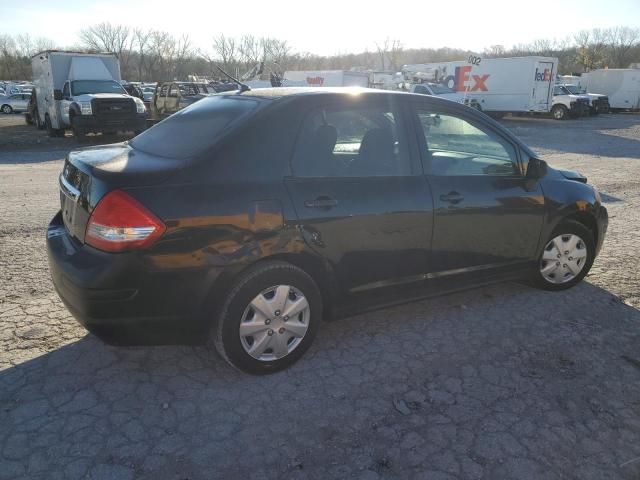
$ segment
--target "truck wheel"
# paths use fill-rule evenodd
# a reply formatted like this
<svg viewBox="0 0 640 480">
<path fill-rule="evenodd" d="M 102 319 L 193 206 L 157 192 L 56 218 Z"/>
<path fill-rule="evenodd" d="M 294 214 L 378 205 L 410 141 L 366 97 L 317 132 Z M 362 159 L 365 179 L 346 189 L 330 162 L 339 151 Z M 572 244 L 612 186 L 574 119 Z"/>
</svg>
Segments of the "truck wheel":
<svg viewBox="0 0 640 480">
<path fill-rule="evenodd" d="M 45 127 L 42 121 L 41 122 L 40 116 L 38 111 L 35 111 L 34 113 L 35 119 L 35 123 L 38 130 L 43 130 Z"/>
<path fill-rule="evenodd" d="M 13 111 L 12 107 L 9 105 L 6 104 L 2 106 L 0 110 L 5 114 L 11 114 Z"/>
<path fill-rule="evenodd" d="M 52 138 L 59 137 L 63 137 L 64 135 L 64 130 L 62 129 L 54 129 L 52 126 L 50 118 L 48 114 L 46 114 L 45 117 L 45 127 L 47 130 L 48 136 Z"/>
<path fill-rule="evenodd" d="M 554 105 L 552 108 L 551 113 L 552 117 L 557 120 L 563 120 L 567 118 L 569 112 L 566 106 L 562 105 Z"/>
<path fill-rule="evenodd" d="M 77 125 L 74 117 L 72 117 L 71 120 L 71 126 L 74 137 L 79 141 L 85 136 L 86 132 L 83 130 Z"/>
</svg>

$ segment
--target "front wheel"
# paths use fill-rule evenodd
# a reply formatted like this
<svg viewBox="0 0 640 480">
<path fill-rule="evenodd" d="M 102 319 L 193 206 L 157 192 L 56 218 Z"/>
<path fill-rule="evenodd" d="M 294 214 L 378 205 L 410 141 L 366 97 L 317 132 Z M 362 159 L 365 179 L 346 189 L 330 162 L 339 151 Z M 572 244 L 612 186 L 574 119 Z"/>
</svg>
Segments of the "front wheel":
<svg viewBox="0 0 640 480">
<path fill-rule="evenodd" d="M 12 107 L 9 105 L 6 104 L 2 106 L 0 110 L 5 114 L 11 114 L 13 111 Z"/>
<path fill-rule="evenodd" d="M 554 291 L 567 289 L 573 287 L 583 279 L 589 271 L 595 258 L 595 243 L 593 233 L 582 224 L 572 221 L 566 221 L 557 227 L 551 235 L 545 246 L 538 263 L 538 269 L 534 276 L 534 283 L 541 288 Z"/>
<path fill-rule="evenodd" d="M 311 277 L 301 269 L 285 262 L 265 262 L 250 269 L 239 278 L 227 296 L 220 312 L 217 325 L 212 332 L 211 339 L 221 356 L 232 365 L 245 372 L 255 374 L 271 373 L 288 367 L 297 361 L 311 345 L 317 331 L 319 321 L 322 317 L 322 301 L 318 287 Z"/>
<path fill-rule="evenodd" d="M 556 105 L 552 107 L 551 114 L 554 119 L 559 120 L 563 120 L 567 118 L 569 112 L 566 106 L 562 105 Z"/>
</svg>

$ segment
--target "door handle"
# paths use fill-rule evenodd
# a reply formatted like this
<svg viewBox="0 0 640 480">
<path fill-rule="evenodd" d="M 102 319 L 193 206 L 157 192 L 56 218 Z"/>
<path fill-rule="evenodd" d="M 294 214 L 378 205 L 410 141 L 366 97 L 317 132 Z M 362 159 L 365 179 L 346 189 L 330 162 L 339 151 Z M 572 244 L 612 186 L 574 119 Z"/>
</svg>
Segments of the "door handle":
<svg viewBox="0 0 640 480">
<path fill-rule="evenodd" d="M 464 200 L 464 197 L 457 192 L 453 191 L 446 194 L 440 195 L 440 200 L 444 202 L 448 202 L 453 204 L 457 204 Z"/>
<path fill-rule="evenodd" d="M 313 200 L 306 200 L 304 203 L 305 207 L 310 208 L 329 209 L 338 205 L 338 201 L 329 197 L 325 196 L 321 196 Z"/>
</svg>

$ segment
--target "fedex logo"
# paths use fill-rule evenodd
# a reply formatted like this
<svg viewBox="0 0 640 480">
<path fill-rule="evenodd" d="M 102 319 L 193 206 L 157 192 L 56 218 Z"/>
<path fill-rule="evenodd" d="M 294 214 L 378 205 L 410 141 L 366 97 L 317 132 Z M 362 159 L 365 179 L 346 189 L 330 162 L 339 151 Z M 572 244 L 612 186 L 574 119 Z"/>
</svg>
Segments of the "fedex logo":
<svg viewBox="0 0 640 480">
<path fill-rule="evenodd" d="M 319 76 L 315 76 L 317 77 L 306 77 L 306 81 L 309 85 L 314 86 L 322 86 L 324 82 L 324 78 Z"/>
<path fill-rule="evenodd" d="M 547 68 L 546 68 L 541 73 L 537 67 L 535 73 L 534 77 L 535 81 L 541 81 L 550 82 L 552 78 L 552 70 Z"/>
<path fill-rule="evenodd" d="M 446 77 L 442 82 L 443 84 L 448 85 L 453 84 L 453 89 L 456 91 L 466 91 L 470 92 L 485 91 L 489 91 L 486 82 L 490 76 L 489 74 L 479 75 L 471 75 L 472 66 L 470 65 L 464 66 L 456 67 L 454 75 Z"/>
</svg>

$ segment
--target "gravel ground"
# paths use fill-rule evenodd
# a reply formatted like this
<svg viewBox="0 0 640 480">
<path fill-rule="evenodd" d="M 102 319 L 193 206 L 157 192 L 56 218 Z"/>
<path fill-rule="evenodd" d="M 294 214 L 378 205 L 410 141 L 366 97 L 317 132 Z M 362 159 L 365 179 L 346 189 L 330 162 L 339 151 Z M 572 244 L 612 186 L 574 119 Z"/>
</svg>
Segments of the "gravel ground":
<svg viewBox="0 0 640 480">
<path fill-rule="evenodd" d="M 562 122 L 540 119 L 507 119 L 503 122 L 555 166 L 580 170 L 602 191 L 610 214 L 609 237 L 586 282 L 568 292 L 548 293 L 515 284 L 498 285 L 370 313 L 323 325 L 313 348 L 289 371 L 258 378 L 237 373 L 203 347 L 118 348 L 106 346 L 78 326 L 55 296 L 49 277 L 44 244 L 45 228 L 58 207 L 57 178 L 66 150 L 75 146 L 72 138 L 50 140 L 21 125 L 21 116 L 0 116 L 0 478 L 93 479 L 331 478 L 518 479 L 640 479 L 640 274 L 640 116 L 614 115 Z"/>
</svg>

